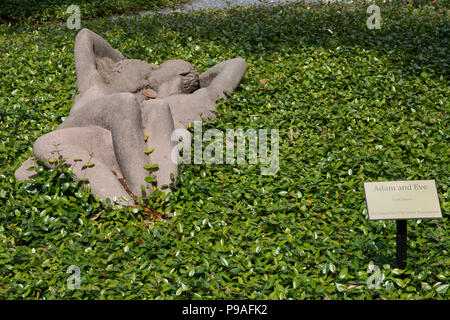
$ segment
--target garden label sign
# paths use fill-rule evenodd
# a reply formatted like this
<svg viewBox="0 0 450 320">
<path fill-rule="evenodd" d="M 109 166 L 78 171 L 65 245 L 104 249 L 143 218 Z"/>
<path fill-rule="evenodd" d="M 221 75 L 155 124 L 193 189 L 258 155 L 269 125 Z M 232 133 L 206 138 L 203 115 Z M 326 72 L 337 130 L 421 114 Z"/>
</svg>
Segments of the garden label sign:
<svg viewBox="0 0 450 320">
<path fill-rule="evenodd" d="M 364 182 L 363 184 L 369 220 L 378 220 L 387 219 L 396 220 L 397 234 L 396 240 L 397 244 L 397 264 L 400 269 L 406 268 L 407 252 L 407 219 L 425 219 L 442 218 L 441 210 L 435 182 L 435 180 L 415 180 L 413 181 L 393 181 L 371 182 Z"/>
<path fill-rule="evenodd" d="M 369 218 L 369 220 L 394 219 L 423 219 L 442 218 L 436 186 L 434 180 L 418 180 L 414 181 L 364 182 L 364 188 Z"/>
</svg>

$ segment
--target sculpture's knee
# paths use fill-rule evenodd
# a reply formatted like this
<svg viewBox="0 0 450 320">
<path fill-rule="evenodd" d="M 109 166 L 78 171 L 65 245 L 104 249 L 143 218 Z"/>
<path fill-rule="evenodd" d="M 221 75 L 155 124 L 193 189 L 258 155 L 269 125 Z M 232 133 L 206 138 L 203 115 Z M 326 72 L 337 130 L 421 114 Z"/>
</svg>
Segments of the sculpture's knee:
<svg viewBox="0 0 450 320">
<path fill-rule="evenodd" d="M 89 37 L 93 32 L 86 28 L 84 28 L 80 30 L 77 35 L 75 39 L 75 41 L 79 40 L 83 38 Z"/>
<path fill-rule="evenodd" d="M 119 93 L 112 95 L 113 106 L 114 110 L 113 111 L 123 117 L 128 117 L 126 116 L 134 115 L 133 116 L 140 113 L 140 109 L 139 104 L 136 98 L 133 94 L 129 93 Z"/>
</svg>

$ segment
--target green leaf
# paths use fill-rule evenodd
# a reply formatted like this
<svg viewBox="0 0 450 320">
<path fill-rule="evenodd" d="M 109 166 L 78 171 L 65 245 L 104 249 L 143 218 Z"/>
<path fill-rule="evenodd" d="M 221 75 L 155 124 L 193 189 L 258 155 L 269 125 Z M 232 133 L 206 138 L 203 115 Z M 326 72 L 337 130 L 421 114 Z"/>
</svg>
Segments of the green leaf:
<svg viewBox="0 0 450 320">
<path fill-rule="evenodd" d="M 151 170 L 159 168 L 159 165 L 158 164 L 155 164 L 151 165 L 144 165 L 144 169 L 149 170 Z"/>
<path fill-rule="evenodd" d="M 143 179 L 148 183 L 150 183 L 157 182 L 155 181 L 157 180 L 152 177 L 148 176 Z"/>
<path fill-rule="evenodd" d="M 225 265 L 223 266 L 228 267 L 228 262 L 224 257 L 220 257 L 220 258 L 222 265 Z"/>
<path fill-rule="evenodd" d="M 347 290 L 347 286 L 345 284 L 335 283 L 336 288 L 338 291 L 339 292 L 343 292 Z"/>
<path fill-rule="evenodd" d="M 441 285 L 436 288 L 436 292 L 443 295 L 445 294 L 450 284 L 443 284 Z"/>
<path fill-rule="evenodd" d="M 343 268 L 340 272 L 338 276 L 338 278 L 342 280 L 343 279 L 345 279 L 348 273 L 348 268 Z"/>
</svg>

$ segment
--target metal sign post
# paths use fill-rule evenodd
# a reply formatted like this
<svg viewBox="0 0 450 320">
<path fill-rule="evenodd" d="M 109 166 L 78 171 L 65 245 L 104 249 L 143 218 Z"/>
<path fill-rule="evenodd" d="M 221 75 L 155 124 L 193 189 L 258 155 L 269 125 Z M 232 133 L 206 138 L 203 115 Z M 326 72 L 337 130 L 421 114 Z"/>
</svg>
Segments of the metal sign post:
<svg viewBox="0 0 450 320">
<path fill-rule="evenodd" d="M 396 243 L 397 265 L 399 269 L 405 269 L 407 264 L 407 220 L 396 220 L 396 230 L 397 228 Z"/>
</svg>

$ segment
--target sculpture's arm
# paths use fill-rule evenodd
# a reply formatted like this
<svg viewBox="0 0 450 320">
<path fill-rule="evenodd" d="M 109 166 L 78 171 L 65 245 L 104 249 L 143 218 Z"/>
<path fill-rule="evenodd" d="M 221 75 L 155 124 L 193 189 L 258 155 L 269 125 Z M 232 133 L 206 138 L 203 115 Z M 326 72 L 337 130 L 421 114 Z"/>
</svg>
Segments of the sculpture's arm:
<svg viewBox="0 0 450 320">
<path fill-rule="evenodd" d="M 98 72 L 96 64 L 96 57 L 106 57 L 110 58 L 114 61 L 122 60 L 124 57 L 118 50 L 114 49 L 102 38 L 88 29 L 84 28 L 76 36 L 74 49 L 77 80 L 78 90 L 82 93 L 93 86 L 103 86 L 104 84 L 102 78 Z"/>
<path fill-rule="evenodd" d="M 220 63 L 209 69 L 200 75 L 200 87 L 207 89 L 210 96 L 215 101 L 219 98 L 225 98 L 230 95 L 239 83 L 243 76 L 247 68 L 247 65 L 244 59 L 240 58 L 235 58 Z"/>
<path fill-rule="evenodd" d="M 185 128 L 188 124 L 205 118 L 215 117 L 216 103 L 219 98 L 227 98 L 237 86 L 242 78 L 247 68 L 246 61 L 240 58 L 230 59 L 216 65 L 200 75 L 200 89 L 197 90 L 190 94 L 178 94 L 156 99 L 163 101 L 169 105 L 175 129 L 181 128 Z M 152 105 L 158 103 L 154 100 L 148 100 L 143 104 L 150 108 L 154 107 Z"/>
</svg>

